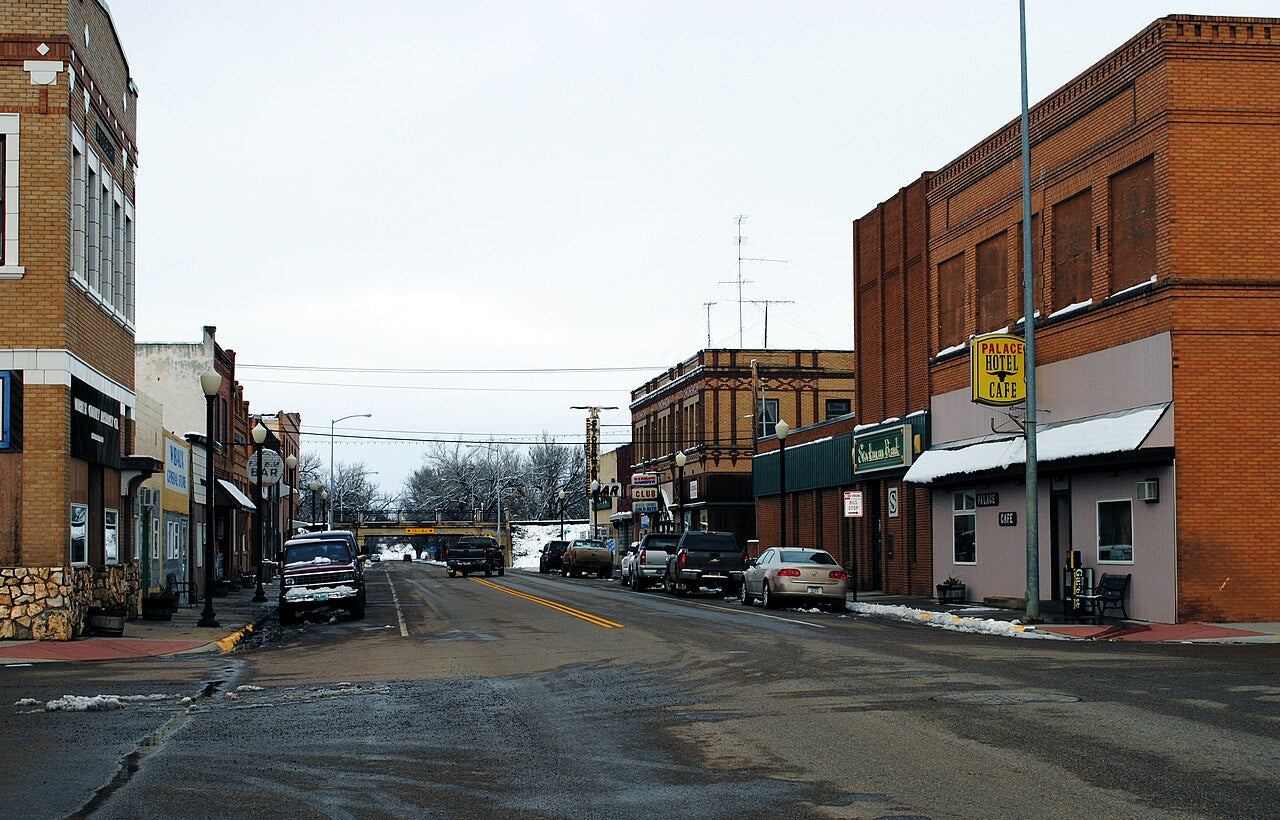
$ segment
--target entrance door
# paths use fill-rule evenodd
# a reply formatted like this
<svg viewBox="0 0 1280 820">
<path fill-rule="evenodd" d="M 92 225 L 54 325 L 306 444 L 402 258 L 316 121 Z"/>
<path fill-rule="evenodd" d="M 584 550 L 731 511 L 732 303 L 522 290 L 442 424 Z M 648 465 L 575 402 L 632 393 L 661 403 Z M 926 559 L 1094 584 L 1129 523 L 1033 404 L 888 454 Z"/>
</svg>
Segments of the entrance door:
<svg viewBox="0 0 1280 820">
<path fill-rule="evenodd" d="M 869 547 L 870 557 L 871 589 L 875 591 L 883 591 L 882 555 L 883 525 L 881 516 L 880 493 L 881 486 L 879 481 L 864 483 L 866 514 L 870 540 Z"/>
<path fill-rule="evenodd" d="M 1062 592 L 1063 569 L 1066 565 L 1066 557 L 1071 548 L 1071 492 L 1054 490 L 1051 494 L 1050 524 L 1051 534 L 1050 540 L 1051 552 L 1050 558 L 1051 568 L 1051 600 L 1062 600 Z"/>
</svg>

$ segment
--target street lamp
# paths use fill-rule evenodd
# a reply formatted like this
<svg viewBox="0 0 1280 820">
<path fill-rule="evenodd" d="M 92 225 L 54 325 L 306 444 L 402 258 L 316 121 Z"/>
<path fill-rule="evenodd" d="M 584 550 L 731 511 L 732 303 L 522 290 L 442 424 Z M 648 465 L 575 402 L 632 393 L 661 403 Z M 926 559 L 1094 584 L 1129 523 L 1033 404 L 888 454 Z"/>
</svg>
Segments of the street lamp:
<svg viewBox="0 0 1280 820">
<path fill-rule="evenodd" d="M 319 491 L 321 487 L 320 483 L 314 479 L 309 482 L 308 487 L 311 492 L 311 523 L 313 527 L 316 519 L 316 503 Z"/>
<path fill-rule="evenodd" d="M 780 531 L 779 548 L 786 547 L 786 512 L 787 502 L 786 493 L 785 452 L 786 440 L 791 428 L 784 420 L 779 419 L 775 427 L 775 434 L 779 444 L 779 482 L 781 509 L 780 514 Z"/>
<path fill-rule="evenodd" d="M 214 493 L 215 489 L 214 466 L 214 403 L 220 390 L 222 379 L 220 374 L 211 369 L 201 374 L 200 379 L 201 387 L 206 399 L 206 431 L 205 532 L 204 555 L 205 571 L 204 575 L 205 601 L 202 615 L 198 623 L 200 627 L 219 627 L 220 623 L 216 620 L 212 599 L 214 580 Z"/>
<path fill-rule="evenodd" d="M 684 484 L 684 468 L 687 462 L 687 458 L 684 452 L 681 451 L 676 453 L 674 460 L 678 471 L 678 497 L 677 506 L 678 526 L 677 533 L 684 533 L 683 504 L 683 497 L 685 493 Z"/>
<path fill-rule="evenodd" d="M 564 510 L 567 493 L 564 489 L 560 489 L 557 494 L 559 501 L 560 523 L 560 540 L 563 541 L 565 537 Z"/>
<path fill-rule="evenodd" d="M 330 445 L 330 487 L 334 486 L 334 428 L 337 422 L 359 417 L 367 418 L 371 417 L 372 413 L 366 413 L 362 414 L 354 414 L 331 420 Z M 332 509 L 326 505 L 327 517 L 327 528 L 331 529 L 333 525 L 332 513 Z"/>
<path fill-rule="evenodd" d="M 330 495 L 327 489 L 321 489 L 320 494 L 320 498 L 322 505 L 327 511 L 328 507 L 328 500 Z"/>
<path fill-rule="evenodd" d="M 290 491 L 288 509 L 288 521 L 285 528 L 286 540 L 293 535 L 294 519 L 294 501 L 296 490 L 296 469 L 299 461 L 295 455 L 291 454 L 285 458 L 285 462 L 290 474 L 289 487 Z"/>
<path fill-rule="evenodd" d="M 597 479 L 593 479 L 590 486 L 591 490 L 591 515 L 592 529 L 591 538 L 596 538 L 598 534 L 597 514 L 598 498 L 598 493 L 601 485 Z"/>
<path fill-rule="evenodd" d="M 263 497 L 265 493 L 265 485 L 263 475 L 263 451 L 268 432 L 260 419 L 251 433 L 256 452 L 257 466 L 257 486 L 255 498 L 255 510 L 258 521 L 256 566 L 256 589 L 252 601 L 259 603 L 267 601 L 263 586 L 263 556 L 265 548 L 265 515 L 263 509 Z"/>
</svg>

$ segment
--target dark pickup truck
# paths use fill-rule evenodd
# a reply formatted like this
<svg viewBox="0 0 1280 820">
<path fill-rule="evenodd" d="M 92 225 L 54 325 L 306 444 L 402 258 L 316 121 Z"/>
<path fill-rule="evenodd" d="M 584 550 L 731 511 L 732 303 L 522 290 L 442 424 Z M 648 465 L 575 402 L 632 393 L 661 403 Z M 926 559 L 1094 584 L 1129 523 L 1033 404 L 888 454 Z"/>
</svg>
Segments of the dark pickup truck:
<svg viewBox="0 0 1280 820">
<path fill-rule="evenodd" d="M 449 578 L 458 575 L 465 576 L 472 572 L 483 571 L 486 578 L 495 572 L 501 577 L 505 572 L 505 561 L 503 553 L 494 539 L 486 536 L 464 536 L 444 549 L 444 560 L 447 566 Z"/>
<path fill-rule="evenodd" d="M 668 559 L 663 584 L 666 592 L 680 597 L 704 587 L 718 589 L 725 595 L 738 595 L 746 566 L 746 554 L 732 533 L 707 531 L 690 531 L 682 534 Z"/>
</svg>

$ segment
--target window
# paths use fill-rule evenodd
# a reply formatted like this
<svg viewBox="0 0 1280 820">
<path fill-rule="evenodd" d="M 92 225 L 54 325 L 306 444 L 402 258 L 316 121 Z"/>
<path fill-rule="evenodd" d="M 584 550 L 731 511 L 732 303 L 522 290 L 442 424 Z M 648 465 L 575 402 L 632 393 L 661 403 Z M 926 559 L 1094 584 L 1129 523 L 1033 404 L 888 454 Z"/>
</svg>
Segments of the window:
<svg viewBox="0 0 1280 820">
<path fill-rule="evenodd" d="M 20 115 L 16 113 L 0 113 L 0 278 L 14 279 L 23 277 L 25 270 L 21 266 L 19 256 L 19 228 L 20 141 L 19 136 Z"/>
<path fill-rule="evenodd" d="M 964 254 L 961 253 L 938 265 L 938 348 L 952 347 L 964 343 L 965 333 Z"/>
<path fill-rule="evenodd" d="M 1008 237 L 1007 232 L 1003 232 L 977 245 L 978 333 L 991 331 L 1006 323 L 1008 311 L 1008 274 L 1007 255 Z"/>
<path fill-rule="evenodd" d="M 1156 231 L 1154 158 L 1149 158 L 1113 176 L 1110 181 L 1110 235 L 1111 277 L 1110 288 L 1113 293 L 1146 281 L 1155 271 Z"/>
<path fill-rule="evenodd" d="M 70 564 L 75 565 L 86 565 L 88 560 L 88 506 L 84 504 L 72 504 L 70 510 Z"/>
<path fill-rule="evenodd" d="M 1053 310 L 1060 310 L 1071 305 L 1087 301 L 1090 297 L 1092 281 L 1092 255 L 1095 237 L 1092 227 L 1091 192 L 1087 190 L 1056 205 L 1053 210 Z"/>
<path fill-rule="evenodd" d="M 1132 503 L 1131 499 L 1098 501 L 1098 562 L 1133 563 Z"/>
<path fill-rule="evenodd" d="M 110 309 L 114 299 L 114 277 L 112 243 L 112 217 L 113 211 L 109 176 L 104 172 L 101 176 L 102 184 L 98 193 L 99 209 L 99 219 L 98 223 L 99 233 L 98 245 L 99 255 L 99 272 L 98 289 L 105 305 Z"/>
<path fill-rule="evenodd" d="M 779 408 L 777 399 L 761 399 L 757 407 L 757 438 L 764 438 L 774 435 L 778 417 Z"/>
<path fill-rule="evenodd" d="M 953 564 L 976 564 L 976 491 L 961 491 L 953 493 Z"/>
<path fill-rule="evenodd" d="M 86 201 L 86 163 L 82 139 L 73 144 L 72 216 L 71 247 L 71 257 L 72 275 L 83 281 L 86 275 L 85 263 Z"/>
<path fill-rule="evenodd" d="M 135 288 L 135 253 L 133 207 L 126 202 L 125 211 L 123 245 L 124 289 L 124 314 L 126 320 L 131 326 L 135 320 L 136 297 Z"/>
<path fill-rule="evenodd" d="M 849 414 L 851 411 L 851 403 L 849 399 L 827 399 L 825 402 L 825 418 L 829 420 L 840 416 Z"/>
<path fill-rule="evenodd" d="M 121 203 L 117 200 L 112 209 L 112 264 L 113 278 L 111 306 L 117 314 L 123 316 L 125 308 L 125 280 L 124 257 L 124 227 L 123 208 Z"/>
<path fill-rule="evenodd" d="M 1043 273 L 1043 231 L 1041 215 L 1037 213 L 1033 215 L 1031 223 L 1032 245 L 1032 265 L 1037 311 L 1043 306 L 1045 297 Z M 1024 266 L 1024 246 L 1022 224 L 1020 220 L 1016 229 L 1017 256 L 1013 266 L 1015 273 L 1017 300 L 1016 315 L 1023 316 L 1025 311 Z"/>
<path fill-rule="evenodd" d="M 119 522 L 119 514 L 117 509 L 104 509 L 104 563 L 110 565 L 119 563 L 119 540 L 118 536 Z"/>
<path fill-rule="evenodd" d="M 101 258 L 99 250 L 101 205 L 100 200 L 102 188 L 99 181 L 98 164 L 94 155 L 90 154 L 87 179 L 86 232 L 86 251 L 87 258 L 85 276 L 88 287 L 94 291 L 99 291 L 100 287 Z"/>
</svg>

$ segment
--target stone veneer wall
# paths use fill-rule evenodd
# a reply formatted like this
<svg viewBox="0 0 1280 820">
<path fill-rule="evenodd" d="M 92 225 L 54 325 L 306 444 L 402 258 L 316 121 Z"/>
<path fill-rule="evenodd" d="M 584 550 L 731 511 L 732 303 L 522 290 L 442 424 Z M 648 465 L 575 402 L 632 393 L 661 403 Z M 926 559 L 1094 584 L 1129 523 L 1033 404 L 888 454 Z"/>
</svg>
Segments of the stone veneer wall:
<svg viewBox="0 0 1280 820">
<path fill-rule="evenodd" d="M 136 564 L 102 567 L 0 567 L 0 639 L 72 640 L 83 633 L 90 607 L 124 607 L 131 617 L 138 615 L 140 603 L 140 571 Z"/>
</svg>

